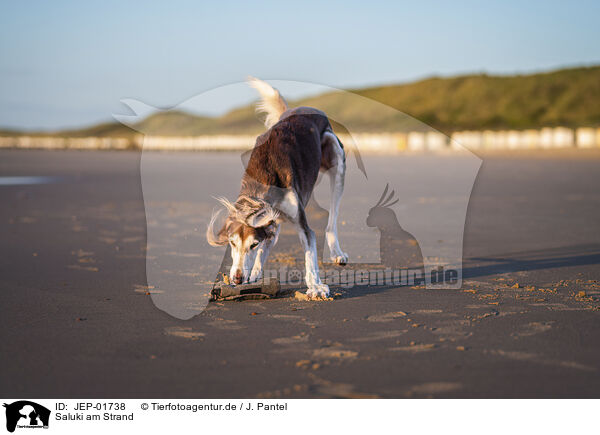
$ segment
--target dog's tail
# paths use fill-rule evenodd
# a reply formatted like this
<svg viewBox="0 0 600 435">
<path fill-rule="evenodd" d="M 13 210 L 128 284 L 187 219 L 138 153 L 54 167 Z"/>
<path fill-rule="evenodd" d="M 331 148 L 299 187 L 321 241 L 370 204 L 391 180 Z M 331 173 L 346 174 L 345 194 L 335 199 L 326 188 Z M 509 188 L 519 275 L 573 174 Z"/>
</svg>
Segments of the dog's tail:
<svg viewBox="0 0 600 435">
<path fill-rule="evenodd" d="M 266 117 L 264 121 L 265 126 L 269 128 L 279 121 L 281 115 L 288 109 L 287 104 L 278 91 L 265 82 L 253 77 L 248 77 L 248 84 L 259 92 L 261 100 L 256 107 L 258 112 L 266 113 Z"/>
</svg>

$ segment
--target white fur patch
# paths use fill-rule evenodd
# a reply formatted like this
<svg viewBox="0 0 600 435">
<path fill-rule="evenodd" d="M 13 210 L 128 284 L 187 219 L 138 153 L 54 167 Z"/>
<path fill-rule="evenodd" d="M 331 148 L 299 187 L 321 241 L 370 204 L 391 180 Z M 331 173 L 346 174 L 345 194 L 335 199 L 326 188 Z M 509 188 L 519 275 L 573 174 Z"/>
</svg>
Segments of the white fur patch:
<svg viewBox="0 0 600 435">
<path fill-rule="evenodd" d="M 281 202 L 277 206 L 278 209 L 293 220 L 298 216 L 299 204 L 298 198 L 296 194 L 292 189 L 288 189 Z"/>
</svg>

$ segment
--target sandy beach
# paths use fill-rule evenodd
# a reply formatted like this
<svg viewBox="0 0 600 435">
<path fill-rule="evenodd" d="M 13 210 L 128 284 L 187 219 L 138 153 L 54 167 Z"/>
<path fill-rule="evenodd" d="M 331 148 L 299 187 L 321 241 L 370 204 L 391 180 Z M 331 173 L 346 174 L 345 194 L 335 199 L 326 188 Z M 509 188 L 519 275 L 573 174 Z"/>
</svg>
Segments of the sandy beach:
<svg viewBox="0 0 600 435">
<path fill-rule="evenodd" d="M 174 258 L 162 270 L 172 282 L 199 281 L 186 267 L 220 264 L 223 252 L 203 251 L 201 222 L 217 205 L 196 195 L 236 195 L 241 167 L 238 153 L 155 154 L 149 157 L 174 183 L 185 164 L 198 167 L 199 185 L 179 184 L 175 192 L 165 186 L 162 199 L 152 204 L 160 225 L 163 218 L 180 240 L 173 245 L 152 243 L 147 239 L 160 233 L 147 224 L 141 180 L 139 152 L 102 152 L 1 150 L 0 177 L 47 177 L 29 184 L 9 183 L 0 186 L 0 235 L 1 363 L 0 384 L 7 397 L 196 397 L 260 397 L 264 398 L 345 397 L 447 397 L 516 398 L 597 397 L 600 390 L 600 328 L 600 192 L 600 151 L 499 152 L 480 156 L 484 160 L 472 190 L 464 227 L 462 285 L 456 289 L 427 289 L 422 285 L 403 286 L 377 285 L 331 286 L 335 300 L 312 302 L 287 298 L 203 304 L 200 287 L 191 287 L 172 298 L 167 289 L 149 286 L 146 272 L 151 258 Z M 376 157 L 373 179 L 383 186 L 399 171 L 419 171 L 423 156 Z M 269 263 L 272 268 L 303 266 L 294 229 L 285 227 Z M 351 255 L 364 244 L 363 235 L 341 232 L 341 243 L 351 256 L 349 271 L 368 261 Z M 369 205 L 377 201 L 372 192 L 349 183 L 343 200 Z M 418 203 L 420 196 L 405 186 L 393 186 L 402 204 Z M 313 207 L 309 219 L 317 228 L 326 216 Z M 446 156 L 449 167 L 461 167 L 458 157 Z M 213 183 L 219 173 L 228 183 Z M 172 312 L 183 313 L 189 320 L 174 317 Z"/>
</svg>

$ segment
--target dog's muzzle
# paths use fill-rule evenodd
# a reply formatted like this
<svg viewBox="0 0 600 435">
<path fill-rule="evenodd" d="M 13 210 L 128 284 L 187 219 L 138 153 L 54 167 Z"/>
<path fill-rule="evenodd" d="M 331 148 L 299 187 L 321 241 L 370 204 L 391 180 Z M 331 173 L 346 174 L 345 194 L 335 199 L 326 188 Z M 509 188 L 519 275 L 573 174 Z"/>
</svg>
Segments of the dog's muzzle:
<svg viewBox="0 0 600 435">
<path fill-rule="evenodd" d="M 241 270 L 237 270 L 233 278 L 233 280 L 234 284 L 239 285 L 237 284 L 242 284 L 243 280 L 243 275 Z"/>
</svg>

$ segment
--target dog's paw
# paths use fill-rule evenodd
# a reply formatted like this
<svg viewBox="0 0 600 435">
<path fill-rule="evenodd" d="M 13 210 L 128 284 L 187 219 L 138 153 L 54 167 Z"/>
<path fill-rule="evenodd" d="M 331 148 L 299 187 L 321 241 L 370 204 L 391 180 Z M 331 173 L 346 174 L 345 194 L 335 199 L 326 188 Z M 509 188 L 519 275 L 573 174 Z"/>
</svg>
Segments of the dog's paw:
<svg viewBox="0 0 600 435">
<path fill-rule="evenodd" d="M 313 284 L 308 287 L 306 294 L 308 298 L 313 299 L 325 299 L 329 297 L 329 287 L 325 284 Z"/>
<path fill-rule="evenodd" d="M 348 255 L 345 253 L 341 253 L 341 255 L 333 256 L 331 258 L 332 262 L 339 265 L 344 266 L 348 263 Z"/>
<path fill-rule="evenodd" d="M 254 283 L 259 281 L 262 277 L 262 270 L 260 269 L 253 269 L 249 277 L 248 282 L 249 283 Z"/>
</svg>

